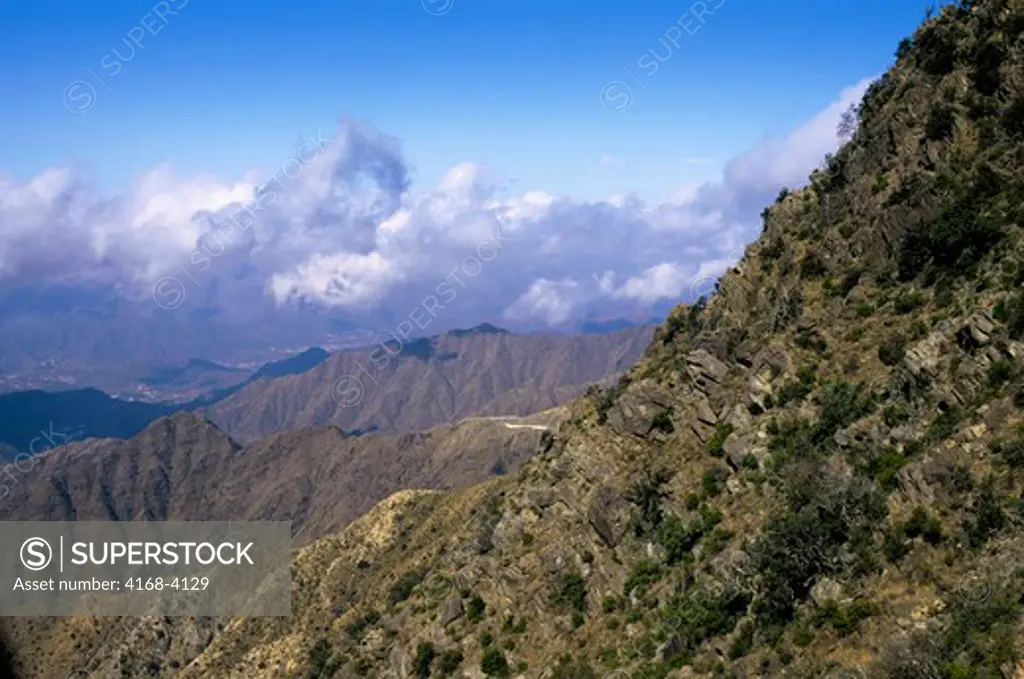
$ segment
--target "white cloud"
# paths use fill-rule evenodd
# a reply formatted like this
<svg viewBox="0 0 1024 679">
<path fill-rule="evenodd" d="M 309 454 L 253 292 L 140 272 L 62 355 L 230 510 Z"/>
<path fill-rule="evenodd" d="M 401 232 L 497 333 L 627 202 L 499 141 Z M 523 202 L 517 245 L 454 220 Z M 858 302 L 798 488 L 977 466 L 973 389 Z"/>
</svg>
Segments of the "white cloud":
<svg viewBox="0 0 1024 679">
<path fill-rule="evenodd" d="M 452 168 L 435 187 L 411 190 L 399 143 L 370 126 L 342 120 L 334 138 L 307 147 L 258 187 L 248 181 L 226 182 L 207 175 L 183 180 L 163 165 L 144 175 L 122 195 L 103 199 L 71 169 L 50 169 L 22 184 L 0 177 L 0 290 L 67 283 L 112 286 L 126 296 L 144 299 L 161 276 L 189 276 L 204 290 L 203 303 L 218 309 L 240 304 L 312 305 L 331 308 L 365 323 L 386 324 L 448 281 L 457 295 L 447 305 L 439 325 L 452 326 L 501 317 L 527 325 L 570 325 L 608 305 L 634 304 L 639 313 L 654 303 L 689 297 L 695 282 L 722 273 L 759 230 L 759 213 L 783 185 L 797 186 L 836 144 L 836 125 L 841 113 L 864 92 L 866 81 L 844 91 L 834 103 L 784 138 L 767 140 L 726 164 L 721 180 L 683 187 L 666 202 L 648 203 L 630 194 L 598 202 L 580 202 L 538 191 L 510 196 L 508 181 L 488 167 L 467 163 Z M 601 163 L 614 164 L 620 160 L 606 155 Z M 253 218 L 240 209 L 247 200 Z"/>
</svg>

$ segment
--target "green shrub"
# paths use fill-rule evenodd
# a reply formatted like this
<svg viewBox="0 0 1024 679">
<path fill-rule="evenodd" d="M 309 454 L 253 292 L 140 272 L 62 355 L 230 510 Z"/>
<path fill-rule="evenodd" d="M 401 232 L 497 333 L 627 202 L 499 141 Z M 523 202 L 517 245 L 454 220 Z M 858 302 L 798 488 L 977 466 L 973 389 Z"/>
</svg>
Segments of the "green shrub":
<svg viewBox="0 0 1024 679">
<path fill-rule="evenodd" d="M 993 309 L 993 317 L 1006 324 L 1010 336 L 1014 339 L 1019 339 L 1024 338 L 1024 293 L 1019 293 L 1002 301 Z"/>
<path fill-rule="evenodd" d="M 438 670 L 442 677 L 450 675 L 456 671 L 462 663 L 464 658 L 462 652 L 456 649 L 452 649 L 442 653 L 438 662 Z"/>
<path fill-rule="evenodd" d="M 825 264 L 817 253 L 812 251 L 805 254 L 800 263 L 800 274 L 803 279 L 811 279 L 818 278 L 824 275 L 827 271 Z"/>
<path fill-rule="evenodd" d="M 332 648 L 330 643 L 325 639 L 320 638 L 310 649 L 308 653 L 308 675 L 309 679 L 317 679 L 324 675 L 324 671 L 327 667 L 332 654 Z"/>
<path fill-rule="evenodd" d="M 914 510 L 904 526 L 904 533 L 910 538 L 920 537 L 926 542 L 932 545 L 936 545 L 943 540 L 943 536 L 940 523 L 936 517 L 930 515 L 926 509 L 922 506 L 917 506 Z"/>
<path fill-rule="evenodd" d="M 556 581 L 551 596 L 552 603 L 557 607 L 583 613 L 586 609 L 586 586 L 583 576 L 577 572 L 562 573 Z"/>
<path fill-rule="evenodd" d="M 895 366 L 903 360 L 906 350 L 906 338 L 901 334 L 898 333 L 891 336 L 882 343 L 878 348 L 878 356 L 880 361 L 887 366 Z"/>
<path fill-rule="evenodd" d="M 573 663 L 571 657 L 563 656 L 559 661 L 552 669 L 552 673 L 549 679 L 597 679 L 597 674 L 584 658 L 577 663 Z"/>
<path fill-rule="evenodd" d="M 1024 467 L 1024 431 L 1018 430 L 1016 437 L 1008 441 L 997 441 L 993 443 L 992 448 L 993 453 L 1002 458 L 1005 463 L 1012 468 L 1017 469 Z"/>
<path fill-rule="evenodd" d="M 827 348 L 827 342 L 815 329 L 806 329 L 798 332 L 794 338 L 794 344 L 799 348 L 820 353 L 824 353 Z"/>
<path fill-rule="evenodd" d="M 978 498 L 973 509 L 973 517 L 966 523 L 965 528 L 970 542 L 973 547 L 980 547 L 1003 528 L 1006 522 L 1006 518 L 1002 510 L 1000 501 L 995 492 L 994 481 L 989 477 L 983 485 Z"/>
<path fill-rule="evenodd" d="M 415 662 L 416 674 L 421 679 L 429 679 L 431 672 L 430 666 L 437 654 L 433 645 L 429 642 L 420 642 L 417 647 L 417 650 Z"/>
<path fill-rule="evenodd" d="M 685 558 L 699 541 L 703 534 L 702 526 L 698 525 L 684 526 L 683 522 L 676 516 L 669 516 L 663 521 L 657 532 L 658 541 L 665 550 L 665 560 L 670 565 L 675 565 Z"/>
<path fill-rule="evenodd" d="M 674 310 L 666 320 L 665 331 L 662 340 L 664 344 L 669 345 L 679 335 L 684 333 L 690 336 L 694 335 L 702 326 L 700 317 L 707 304 L 707 298 L 702 296 L 693 304 L 685 307 L 685 314 L 678 310 Z"/>
<path fill-rule="evenodd" d="M 927 139 L 934 141 L 939 141 L 948 139 L 953 136 L 953 132 L 955 127 L 955 115 L 952 107 L 944 102 L 939 101 L 933 104 L 930 110 L 925 125 L 925 134 Z"/>
<path fill-rule="evenodd" d="M 1012 378 L 1015 372 L 1015 367 L 1013 363 L 1005 359 L 999 359 L 991 363 L 987 371 L 987 384 L 992 390 L 997 390 Z"/>
<path fill-rule="evenodd" d="M 701 586 L 697 586 L 671 600 L 663 609 L 666 630 L 672 637 L 674 649 L 664 658 L 674 666 L 689 662 L 694 652 L 705 640 L 728 634 L 734 629 L 739 619 L 745 615 L 750 603 L 749 597 L 745 593 L 730 589 L 713 592 Z"/>
<path fill-rule="evenodd" d="M 785 383 L 775 395 L 774 403 L 778 406 L 783 406 L 790 401 L 804 398 L 812 392 L 816 379 L 815 366 L 803 366 L 797 372 L 797 381 L 791 380 Z"/>
<path fill-rule="evenodd" d="M 910 546 L 905 539 L 906 537 L 903 531 L 900 527 L 894 527 L 893 529 L 886 531 L 883 536 L 883 552 L 889 562 L 897 563 L 903 559 L 910 550 Z"/>
<path fill-rule="evenodd" d="M 760 594 L 753 609 L 761 627 L 784 626 L 792 620 L 796 603 L 807 596 L 812 581 L 820 574 L 826 571 L 831 556 L 847 536 L 846 526 L 835 517 L 828 517 L 824 520 L 813 512 L 802 512 L 773 520 L 751 548 L 752 562 L 762 581 Z"/>
<path fill-rule="evenodd" d="M 863 384 L 853 384 L 846 382 L 839 382 L 825 385 L 821 391 L 820 402 L 821 406 L 819 418 L 815 423 L 811 435 L 812 443 L 819 445 L 827 442 L 840 429 L 849 425 L 870 413 L 874 405 L 871 394 L 867 394 Z"/>
<path fill-rule="evenodd" d="M 596 386 L 593 393 L 588 392 L 595 400 L 595 408 L 597 415 L 597 420 L 598 424 L 605 424 L 607 420 L 607 413 L 618 400 L 628 387 L 630 383 L 629 374 L 621 376 L 615 386 L 603 390 Z"/>
<path fill-rule="evenodd" d="M 727 422 L 722 422 L 717 425 L 714 433 L 707 443 L 707 449 L 710 455 L 717 457 L 722 457 L 724 443 L 728 436 L 733 432 L 734 428 L 732 424 Z"/>
<path fill-rule="evenodd" d="M 769 262 L 776 260 L 783 254 L 785 250 L 784 245 L 781 239 L 774 239 L 776 240 L 771 240 L 764 244 L 761 249 L 761 255 L 763 259 Z"/>
<path fill-rule="evenodd" d="M 493 677 L 507 677 L 509 674 L 509 666 L 506 658 L 503 652 L 498 648 L 491 646 L 484 653 L 481 662 L 480 668 L 485 675 Z"/>
<path fill-rule="evenodd" d="M 663 468 L 652 470 L 645 470 L 644 474 L 632 484 L 629 490 L 624 494 L 625 498 L 637 507 L 638 513 L 634 513 L 632 517 L 632 524 L 637 537 L 653 534 L 657 529 L 663 518 L 661 504 L 668 494 L 665 490 L 665 486 L 670 478 L 670 474 Z"/>
<path fill-rule="evenodd" d="M 976 51 L 974 68 L 971 76 L 974 89 L 984 96 L 988 97 L 997 94 L 1002 84 L 1002 75 L 1000 71 L 1001 66 L 1006 58 L 1006 52 L 1002 45 L 995 40 L 988 40 Z"/>
<path fill-rule="evenodd" d="M 860 302 L 855 308 L 855 313 L 857 317 L 863 319 L 868 318 L 873 315 L 875 308 L 873 304 L 866 302 Z"/>
<path fill-rule="evenodd" d="M 987 677 L 999 677 L 1004 667 L 1012 667 L 1017 660 L 1016 646 L 1018 633 L 1016 628 L 1022 612 L 1019 582 L 1003 584 L 990 595 L 981 598 L 957 596 L 949 604 L 951 622 L 935 645 L 950 662 L 950 676 Z"/>
<path fill-rule="evenodd" d="M 893 303 L 895 312 L 900 315 L 904 315 L 924 305 L 925 301 L 925 297 L 921 292 L 906 292 L 902 293 L 895 298 Z"/>
<path fill-rule="evenodd" d="M 908 421 L 911 416 L 905 407 L 899 404 L 893 404 L 883 408 L 883 422 L 890 428 L 896 427 Z"/>
<path fill-rule="evenodd" d="M 748 654 L 753 646 L 755 627 L 752 621 L 745 621 L 739 628 L 729 647 L 729 658 L 734 660 L 742 657 Z"/>
<path fill-rule="evenodd" d="M 894 448 L 888 447 L 879 454 L 871 458 L 868 463 L 867 472 L 883 489 L 888 490 L 895 488 L 899 472 L 907 463 L 905 456 Z"/>
<path fill-rule="evenodd" d="M 972 272 L 983 258 L 1002 238 L 1004 233 L 986 205 L 986 196 L 975 187 L 957 188 L 955 197 L 948 198 L 945 210 L 934 219 L 916 226 L 907 232 L 899 246 L 897 258 L 900 278 L 905 281 L 913 280 L 923 273 L 931 275 L 933 279 L 936 271 L 964 275 Z"/>
<path fill-rule="evenodd" d="M 643 596 L 646 592 L 649 586 L 657 582 L 663 577 L 664 573 L 661 565 L 654 561 L 649 559 L 642 559 L 634 565 L 624 586 L 624 596 L 628 597 L 635 590 L 639 596 Z"/>
<path fill-rule="evenodd" d="M 926 437 L 927 440 L 934 443 L 948 439 L 954 435 L 964 413 L 956 406 L 949 406 L 936 417 L 930 425 Z"/>
<path fill-rule="evenodd" d="M 377 623 L 380 618 L 379 614 L 374 611 L 370 611 L 350 623 L 346 627 L 346 631 L 350 638 L 356 641 L 361 640 L 367 629 Z"/>
<path fill-rule="evenodd" d="M 701 481 L 702 485 L 702 491 L 706 497 L 714 497 L 720 494 L 723 488 L 725 480 L 729 477 L 729 472 L 726 468 L 716 465 L 706 470 L 702 475 Z"/>
<path fill-rule="evenodd" d="M 708 559 L 722 552 L 735 534 L 731 531 L 721 528 L 714 528 L 704 541 L 702 556 L 703 559 Z"/>
<path fill-rule="evenodd" d="M 467 617 L 472 622 L 478 622 L 482 620 L 486 609 L 486 605 L 483 599 L 479 595 L 474 595 L 468 603 L 467 610 Z"/>
<path fill-rule="evenodd" d="M 948 26 L 933 23 L 920 30 L 915 41 L 917 66 L 931 76 L 941 76 L 951 73 L 956 66 L 957 38 Z"/>
<path fill-rule="evenodd" d="M 867 599 L 858 599 L 843 607 L 833 602 L 828 602 L 817 615 L 817 622 L 819 626 L 827 624 L 832 626 L 839 636 L 844 637 L 856 631 L 861 621 L 869 617 L 876 615 L 881 611 L 878 605 Z"/>
<path fill-rule="evenodd" d="M 1013 137 L 1024 137 L 1024 97 L 1018 96 L 1007 108 L 1004 113 L 1002 119 L 1002 124 L 1006 131 Z"/>
<path fill-rule="evenodd" d="M 668 411 L 661 411 L 652 419 L 652 429 L 659 430 L 667 434 L 673 433 L 675 429 L 671 413 Z"/>
<path fill-rule="evenodd" d="M 402 574 L 399 578 L 391 587 L 389 593 L 389 602 L 394 605 L 408 599 L 417 585 L 422 581 L 426 574 L 426 570 L 422 568 L 415 568 L 409 570 Z"/>
</svg>

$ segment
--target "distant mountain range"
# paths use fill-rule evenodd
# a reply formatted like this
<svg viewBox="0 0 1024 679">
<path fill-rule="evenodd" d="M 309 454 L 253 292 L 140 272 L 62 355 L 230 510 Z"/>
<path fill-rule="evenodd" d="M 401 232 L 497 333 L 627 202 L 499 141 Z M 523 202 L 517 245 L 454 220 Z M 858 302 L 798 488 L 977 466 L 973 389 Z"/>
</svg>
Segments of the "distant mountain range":
<svg viewBox="0 0 1024 679">
<path fill-rule="evenodd" d="M 553 407 L 582 392 L 589 385 L 625 370 L 638 360 L 649 342 L 654 327 L 631 328 L 603 335 L 516 335 L 491 326 L 479 326 L 475 329 L 418 339 L 402 345 L 395 343 L 336 353 L 310 371 L 278 379 L 254 381 L 204 411 L 209 418 L 241 441 L 253 441 L 276 431 L 328 424 L 347 430 L 420 431 L 472 415 L 521 415 Z"/>
<path fill-rule="evenodd" d="M 234 375 L 247 373 L 246 369 L 226 366 L 200 358 L 192 358 L 184 366 L 170 365 L 157 367 L 148 375 L 140 379 L 142 383 L 151 386 L 171 386 L 180 384 L 184 382 L 191 382 L 196 374 L 203 375 L 208 373 Z"/>
<path fill-rule="evenodd" d="M 39 452 L 72 440 L 90 437 L 131 438 L 159 417 L 183 410 L 200 410 L 239 440 L 249 442 L 283 429 L 330 424 L 355 434 L 376 431 L 420 431 L 473 414 L 524 414 L 550 408 L 579 393 L 586 386 L 625 369 L 640 357 L 653 328 L 638 328 L 602 336 L 516 335 L 486 324 L 436 337 L 344 351 L 331 355 L 319 346 L 278 361 L 267 363 L 241 382 L 214 390 L 187 403 L 151 403 L 118 399 L 94 388 L 57 392 L 31 391 L 0 394 L 0 460 L 10 460 L 20 452 Z M 197 358 L 178 368 L 161 368 L 151 378 L 165 383 L 193 379 L 209 373 L 239 377 L 234 369 Z M 357 388 L 363 390 L 357 402 L 348 403 Z"/>
</svg>

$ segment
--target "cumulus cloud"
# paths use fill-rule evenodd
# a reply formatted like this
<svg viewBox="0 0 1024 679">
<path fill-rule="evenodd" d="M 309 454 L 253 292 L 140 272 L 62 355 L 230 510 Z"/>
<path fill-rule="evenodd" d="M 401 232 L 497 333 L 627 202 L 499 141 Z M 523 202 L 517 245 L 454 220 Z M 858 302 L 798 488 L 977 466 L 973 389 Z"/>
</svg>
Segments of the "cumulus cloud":
<svg viewBox="0 0 1024 679">
<path fill-rule="evenodd" d="M 440 299 L 444 327 L 500 318 L 525 326 L 567 326 L 612 306 L 637 311 L 693 297 L 696 282 L 721 274 L 758 233 L 760 209 L 784 186 L 797 186 L 837 143 L 835 129 L 841 113 L 864 93 L 867 81 L 845 90 L 830 106 L 783 138 L 769 139 L 726 165 L 720 180 L 682 187 L 665 202 L 649 203 L 629 194 L 598 202 L 583 202 L 538 191 L 510 195 L 508 182 L 491 168 L 469 163 L 453 167 L 434 188 L 409 187 L 408 169 L 398 141 L 365 124 L 343 119 L 332 137 L 310 137 L 268 178 L 230 182 L 207 176 L 181 179 L 167 166 L 149 171 L 120 196 L 102 197 L 76 172 L 67 168 L 50 169 L 25 182 L 0 178 L 0 290 L 60 284 L 108 286 L 133 299 L 146 300 L 155 282 L 174 276 L 203 289 L 203 305 L 216 309 L 238 304 L 325 307 L 365 324 L 383 325 L 403 316 L 430 294 Z"/>
</svg>

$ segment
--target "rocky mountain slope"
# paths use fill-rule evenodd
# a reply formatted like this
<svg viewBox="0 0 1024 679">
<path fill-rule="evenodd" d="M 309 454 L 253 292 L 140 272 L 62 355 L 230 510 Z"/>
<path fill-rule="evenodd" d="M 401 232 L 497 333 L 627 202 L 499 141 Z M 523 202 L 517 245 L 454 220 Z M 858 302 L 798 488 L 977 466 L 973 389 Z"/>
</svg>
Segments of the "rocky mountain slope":
<svg viewBox="0 0 1024 679">
<path fill-rule="evenodd" d="M 515 472 L 523 460 L 534 453 L 545 427 L 557 425 L 565 415 L 557 409 L 514 420 L 473 419 L 414 434 L 350 436 L 331 426 L 283 432 L 243 447 L 210 422 L 191 413 L 181 413 L 159 420 L 131 440 L 95 439 L 63 446 L 31 460 L 22 460 L 4 482 L 7 491 L 0 496 L 0 520 L 292 520 L 298 545 L 337 531 L 390 494 L 405 488 L 458 488 L 496 476 Z"/>
<path fill-rule="evenodd" d="M 557 427 L 566 414 L 558 409 L 523 418 L 468 420 L 417 434 L 349 437 L 331 426 L 278 434 L 248 446 L 240 446 L 209 421 L 184 412 L 157 421 L 131 440 L 96 439 L 64 446 L 35 458 L 33 468 L 12 468 L 16 480 L 6 479 L 0 494 L 0 520 L 292 520 L 297 547 L 339 530 L 390 494 L 404 488 L 458 488 L 516 471 L 522 462 L 535 452 L 547 427 Z M 48 618 L 22 619 L 1 627 L 19 651 L 18 676 L 66 677 L 87 666 L 97 676 L 145 676 L 155 658 L 173 667 L 202 650 L 218 629 L 218 621 L 164 619 L 140 635 L 137 619 L 101 619 Z M 109 654 L 111 647 L 145 648 L 144 658 Z M 89 666 L 88 657 L 98 658 L 96 667 Z"/>
<path fill-rule="evenodd" d="M 207 410 L 206 415 L 240 441 L 255 440 L 273 432 L 306 426 L 332 424 L 345 430 L 418 431 L 473 415 L 522 415 L 550 408 L 581 393 L 590 384 L 625 370 L 639 358 L 651 337 L 653 326 L 631 328 L 602 335 L 515 335 L 491 326 L 483 331 L 455 331 L 439 336 L 339 352 L 314 369 L 300 375 L 253 383 Z"/>
<path fill-rule="evenodd" d="M 569 419 L 516 474 L 456 492 L 406 491 L 393 495 L 338 533 L 301 549 L 294 566 L 292 619 L 70 621 L 56 634 L 19 633 L 19 660 L 39 675 L 59 677 L 70 668 L 177 677 L 544 677 L 548 679 L 706 677 L 1022 677 L 1024 596 L 1024 416 L 1024 257 L 1024 1 L 981 0 L 949 6 L 899 46 L 895 66 L 870 88 L 851 122 L 852 139 L 798 190 L 785 192 L 765 212 L 764 232 L 707 303 L 679 307 L 657 333 L 642 360 L 615 387 L 594 389 L 573 405 Z"/>
</svg>

